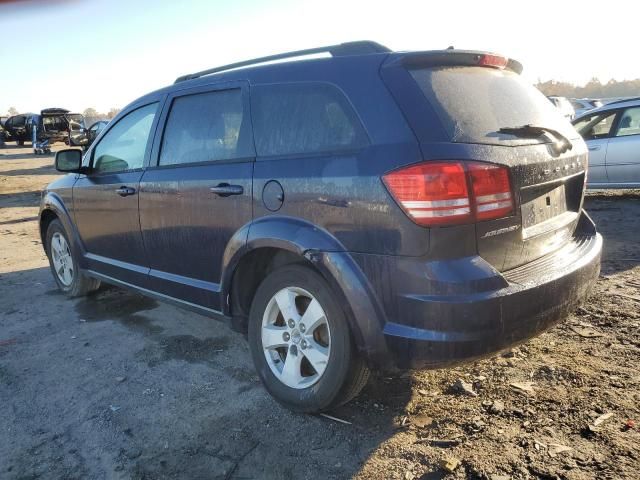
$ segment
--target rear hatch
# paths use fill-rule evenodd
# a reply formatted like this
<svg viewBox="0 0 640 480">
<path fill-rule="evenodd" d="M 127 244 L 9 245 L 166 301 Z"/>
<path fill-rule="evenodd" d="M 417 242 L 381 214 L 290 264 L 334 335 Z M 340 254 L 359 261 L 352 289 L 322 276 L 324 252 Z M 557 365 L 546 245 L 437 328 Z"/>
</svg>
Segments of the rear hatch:
<svg viewBox="0 0 640 480">
<path fill-rule="evenodd" d="M 452 160 L 490 162 L 508 168 L 514 202 L 513 212 L 506 217 L 475 222 L 477 252 L 498 270 L 505 271 L 529 262 L 558 249 L 573 236 L 582 202 L 587 162 L 587 150 L 585 144 L 566 118 L 536 89 L 520 77 L 521 66 L 516 62 L 492 54 L 449 50 L 440 52 L 393 54 L 382 71 L 382 75 L 419 139 L 425 160 Z"/>
</svg>

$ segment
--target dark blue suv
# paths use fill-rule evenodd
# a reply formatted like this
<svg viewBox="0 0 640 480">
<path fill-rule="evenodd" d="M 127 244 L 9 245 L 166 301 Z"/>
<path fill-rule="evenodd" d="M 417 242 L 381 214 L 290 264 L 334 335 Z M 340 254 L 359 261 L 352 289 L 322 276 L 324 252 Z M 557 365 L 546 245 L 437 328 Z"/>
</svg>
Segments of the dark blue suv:
<svg viewBox="0 0 640 480">
<path fill-rule="evenodd" d="M 440 367 L 479 358 L 524 341 L 555 324 L 583 299 L 599 275 L 602 240 L 582 206 L 588 154 L 583 140 L 545 97 L 520 77 L 521 64 L 498 55 L 467 51 L 392 52 L 374 42 L 357 42 L 257 59 L 180 77 L 175 84 L 142 97 L 123 109 L 100 135 L 82 159 L 78 149 L 57 152 L 56 168 L 70 174 L 50 184 L 42 197 L 40 224 L 42 238 L 57 285 L 70 296 L 87 294 L 106 281 L 230 322 L 235 329 L 246 332 L 256 369 L 269 392 L 282 404 L 296 411 L 320 411 L 353 399 L 367 381 L 369 371 Z"/>
</svg>

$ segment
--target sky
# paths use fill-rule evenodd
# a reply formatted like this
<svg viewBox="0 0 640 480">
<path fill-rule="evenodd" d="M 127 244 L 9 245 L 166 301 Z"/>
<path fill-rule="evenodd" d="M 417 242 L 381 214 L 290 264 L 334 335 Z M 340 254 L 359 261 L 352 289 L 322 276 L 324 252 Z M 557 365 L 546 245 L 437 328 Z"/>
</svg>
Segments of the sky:
<svg viewBox="0 0 640 480">
<path fill-rule="evenodd" d="M 640 30 L 637 25 L 640 14 L 640 1 L 609 0 L 606 15 L 601 5 L 583 0 L 474 1 L 332 0 L 299 1 L 283 0 L 262 1 L 258 0 L 25 0 L 7 3 L 0 1 L 0 114 L 15 106 L 21 113 L 57 106 L 80 112 L 89 107 L 105 112 L 113 107 L 120 108 L 142 95 L 171 83 L 180 75 L 232 62 L 281 52 L 364 39 L 374 40 L 394 50 L 429 50 L 449 47 L 493 51 L 516 59 L 524 65 L 523 75 L 530 81 L 553 79 L 581 84 L 596 76 L 602 81 L 640 78 Z"/>
</svg>

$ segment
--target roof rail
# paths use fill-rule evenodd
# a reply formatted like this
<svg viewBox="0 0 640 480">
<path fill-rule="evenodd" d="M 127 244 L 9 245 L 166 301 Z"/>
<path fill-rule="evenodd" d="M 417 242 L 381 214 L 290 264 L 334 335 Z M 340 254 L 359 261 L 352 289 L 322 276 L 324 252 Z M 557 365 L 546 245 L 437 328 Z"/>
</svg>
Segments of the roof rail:
<svg viewBox="0 0 640 480">
<path fill-rule="evenodd" d="M 612 102 L 609 102 L 603 105 L 609 105 L 627 102 L 631 101 L 635 101 L 640 100 L 640 97 L 631 97 L 624 99 L 616 100 Z"/>
<path fill-rule="evenodd" d="M 389 53 L 391 50 L 384 46 L 372 41 L 355 41 L 335 45 L 295 51 L 257 58 L 250 60 L 225 65 L 178 77 L 174 83 L 176 83 L 197 78 L 211 74 L 243 67 L 273 61 L 322 53 L 328 53 L 335 57 L 336 56 L 358 55 L 376 53 Z"/>
</svg>

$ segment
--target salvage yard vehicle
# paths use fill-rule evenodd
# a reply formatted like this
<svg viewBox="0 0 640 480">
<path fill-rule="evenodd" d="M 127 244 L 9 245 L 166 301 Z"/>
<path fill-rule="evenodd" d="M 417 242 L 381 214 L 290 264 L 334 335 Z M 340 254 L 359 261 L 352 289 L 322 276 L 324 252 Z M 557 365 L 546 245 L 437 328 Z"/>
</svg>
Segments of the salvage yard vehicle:
<svg viewBox="0 0 640 480">
<path fill-rule="evenodd" d="M 47 140 L 50 145 L 56 142 L 63 142 L 72 146 L 80 146 L 80 141 L 84 136 L 85 127 L 84 122 L 84 117 L 80 114 L 72 113 L 68 110 L 60 108 L 48 108 L 42 110 L 39 114 L 29 113 L 17 115 L 8 118 L 5 123 L 6 129 L 11 135 L 11 139 L 15 141 L 20 145 L 24 145 L 25 141 L 32 142 L 33 128 L 36 127 L 39 140 Z"/>
<path fill-rule="evenodd" d="M 109 122 L 105 120 L 101 120 L 94 123 L 88 128 L 87 128 L 85 132 L 86 136 L 86 141 L 78 140 L 78 143 L 86 147 L 90 146 L 104 129 L 108 124 Z"/>
<path fill-rule="evenodd" d="M 640 188 L 640 98 L 632 98 L 609 103 L 591 111 L 573 121 L 574 126 L 584 139 L 587 144 L 590 153 L 588 183 L 588 188 Z"/>
<path fill-rule="evenodd" d="M 375 42 L 355 42 L 250 60 L 179 77 L 175 84 L 142 97 L 122 110 L 83 157 L 78 149 L 57 152 L 56 169 L 71 173 L 51 183 L 43 194 L 39 222 L 42 239 L 57 286 L 71 298 L 94 291 L 103 280 L 231 323 L 235 329 L 246 333 L 256 370 L 267 390 L 281 403 L 294 411 L 319 412 L 351 400 L 365 384 L 370 371 L 442 367 L 480 358 L 525 341 L 557 323 L 583 300 L 599 275 L 602 240 L 582 206 L 587 163 L 587 147 L 572 127 L 541 93 L 521 78 L 519 62 L 491 53 L 454 50 L 395 53 Z M 327 58 L 308 58 L 322 52 Z"/>
<path fill-rule="evenodd" d="M 6 139 L 9 141 L 14 141 L 20 146 L 24 145 L 25 140 L 31 140 L 30 133 L 27 132 L 27 119 L 33 114 L 22 114 L 11 116 L 4 122 L 4 129 L 6 133 Z"/>
</svg>

